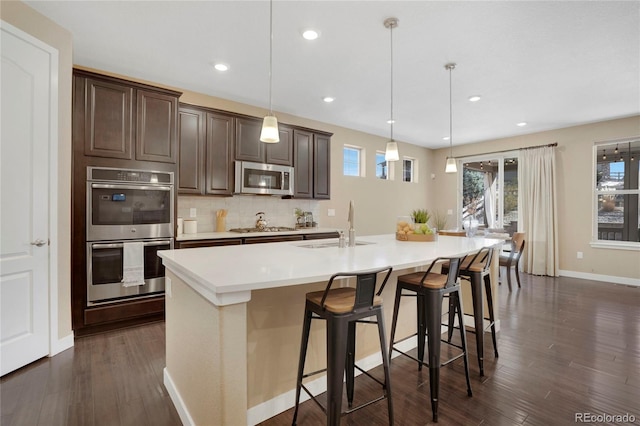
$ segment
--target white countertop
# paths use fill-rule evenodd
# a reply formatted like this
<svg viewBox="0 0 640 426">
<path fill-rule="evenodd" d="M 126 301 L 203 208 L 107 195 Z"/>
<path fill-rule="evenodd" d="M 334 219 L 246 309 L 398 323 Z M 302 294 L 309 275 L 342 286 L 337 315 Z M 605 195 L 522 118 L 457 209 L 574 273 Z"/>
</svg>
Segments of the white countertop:
<svg viewBox="0 0 640 426">
<path fill-rule="evenodd" d="M 356 240 L 374 244 L 343 248 L 334 247 L 306 248 L 302 246 L 321 244 L 325 242 L 337 242 L 337 239 L 314 240 L 201 248 L 160 251 L 158 253 L 167 269 L 178 276 L 207 299 L 219 306 L 249 301 L 251 290 L 273 288 L 328 280 L 336 272 L 350 272 L 392 266 L 396 269 L 404 269 L 427 264 L 437 257 L 460 256 L 477 250 L 485 246 L 501 245 L 504 240 L 498 239 L 439 236 L 438 240 L 433 242 L 409 242 L 397 241 L 394 234 L 361 237 Z"/>
<path fill-rule="evenodd" d="M 247 233 L 229 232 L 212 232 L 188 234 L 181 234 L 176 237 L 177 241 L 208 240 L 209 239 L 228 239 L 253 237 L 274 236 L 321 233 L 332 232 L 337 232 L 338 230 L 334 228 L 322 228 L 316 227 L 314 228 L 302 228 L 290 231 L 266 232 L 251 232 Z"/>
</svg>

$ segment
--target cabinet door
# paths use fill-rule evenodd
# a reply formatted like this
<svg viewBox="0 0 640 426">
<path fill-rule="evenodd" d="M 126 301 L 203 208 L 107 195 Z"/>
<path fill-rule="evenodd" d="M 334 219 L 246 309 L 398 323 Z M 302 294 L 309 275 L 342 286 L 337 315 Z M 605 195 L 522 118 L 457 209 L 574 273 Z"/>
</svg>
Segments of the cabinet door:
<svg viewBox="0 0 640 426">
<path fill-rule="evenodd" d="M 294 130 L 293 136 L 294 144 L 294 197 L 297 198 L 313 198 L 313 133 L 300 130 Z"/>
<path fill-rule="evenodd" d="M 330 137 L 326 135 L 316 134 L 314 137 L 314 157 L 313 180 L 313 197 L 316 199 L 330 199 Z"/>
<path fill-rule="evenodd" d="M 236 119 L 236 133 L 235 156 L 235 160 L 242 161 L 249 161 L 263 163 L 265 158 L 264 144 L 259 140 L 262 124 L 262 120 L 244 117 Z"/>
<path fill-rule="evenodd" d="M 86 109 L 84 117 L 85 121 L 84 155 L 93 156 L 123 159 L 132 159 L 133 129 L 133 113 L 134 89 L 119 83 L 85 78 Z"/>
<path fill-rule="evenodd" d="M 204 192 L 205 163 L 205 143 L 206 133 L 205 129 L 206 121 L 205 122 L 206 114 L 196 109 L 186 108 L 180 108 L 179 112 L 178 129 L 179 140 L 178 141 L 178 194 L 200 194 Z"/>
<path fill-rule="evenodd" d="M 207 136 L 206 140 L 207 148 L 206 187 L 205 193 L 219 195 L 232 195 L 234 187 L 233 164 L 234 131 L 235 119 L 230 115 L 215 113 L 207 113 L 206 117 L 207 121 Z"/>
<path fill-rule="evenodd" d="M 177 97 L 150 91 L 138 90 L 136 95 L 137 99 L 136 160 L 176 163 L 177 143 L 176 127 L 178 106 Z"/>
<path fill-rule="evenodd" d="M 290 166 L 293 166 L 293 129 L 285 125 L 279 124 L 279 132 L 280 142 L 272 144 L 264 144 L 266 148 L 266 163 Z"/>
</svg>

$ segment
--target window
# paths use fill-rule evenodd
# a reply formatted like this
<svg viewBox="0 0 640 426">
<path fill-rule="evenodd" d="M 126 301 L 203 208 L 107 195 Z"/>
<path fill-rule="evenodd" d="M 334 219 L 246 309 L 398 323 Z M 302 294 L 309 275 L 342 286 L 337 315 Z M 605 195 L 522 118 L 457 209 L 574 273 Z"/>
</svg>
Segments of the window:
<svg viewBox="0 0 640 426">
<path fill-rule="evenodd" d="M 415 159 L 405 158 L 403 160 L 403 182 L 417 182 L 417 176 L 415 172 Z"/>
<path fill-rule="evenodd" d="M 346 176 L 363 176 L 363 171 L 361 165 L 362 149 L 358 147 L 350 146 L 344 146 L 343 153 L 343 174 Z"/>
<path fill-rule="evenodd" d="M 640 242 L 640 228 L 639 207 L 640 189 L 639 184 L 640 170 L 638 158 L 640 153 L 640 139 L 622 140 L 597 144 L 594 149 L 595 160 L 594 165 L 594 210 L 593 239 L 595 243 L 606 241 L 610 243 L 605 246 Z"/>
<path fill-rule="evenodd" d="M 459 204 L 462 208 L 461 218 L 463 225 L 467 224 L 484 228 L 503 229 L 511 235 L 518 230 L 518 159 L 515 151 L 502 155 L 491 155 L 469 158 L 462 160 L 462 196 Z"/>
<path fill-rule="evenodd" d="M 389 168 L 390 164 L 385 159 L 385 152 L 376 152 L 376 178 L 385 180 L 389 179 L 389 175 L 390 173 Z"/>
</svg>

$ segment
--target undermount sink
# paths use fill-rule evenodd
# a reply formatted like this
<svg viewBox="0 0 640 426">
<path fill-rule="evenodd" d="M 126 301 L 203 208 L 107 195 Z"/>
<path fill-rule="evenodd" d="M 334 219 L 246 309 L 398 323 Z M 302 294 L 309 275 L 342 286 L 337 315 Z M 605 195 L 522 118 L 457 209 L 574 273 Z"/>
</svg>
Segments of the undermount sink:
<svg viewBox="0 0 640 426">
<path fill-rule="evenodd" d="M 315 243 L 311 243 L 307 244 L 299 245 L 299 247 L 308 248 L 319 248 L 338 247 L 339 243 L 336 241 L 331 241 L 333 242 L 328 242 L 320 243 L 322 242 Z M 356 246 L 364 245 L 375 244 L 374 242 L 360 241 L 356 241 Z"/>
</svg>

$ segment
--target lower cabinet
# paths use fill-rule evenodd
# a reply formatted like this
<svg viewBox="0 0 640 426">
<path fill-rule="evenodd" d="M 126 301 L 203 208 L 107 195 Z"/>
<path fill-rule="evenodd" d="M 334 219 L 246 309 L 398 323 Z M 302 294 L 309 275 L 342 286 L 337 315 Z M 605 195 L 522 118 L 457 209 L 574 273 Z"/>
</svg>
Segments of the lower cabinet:
<svg viewBox="0 0 640 426">
<path fill-rule="evenodd" d="M 222 246 L 235 245 L 239 245 L 243 243 L 242 239 L 238 238 L 239 239 L 227 239 L 205 240 L 176 241 L 175 248 L 177 249 L 196 248 L 205 247 Z"/>
<path fill-rule="evenodd" d="M 336 232 L 321 233 L 309 234 L 305 234 L 304 237 L 305 240 L 327 239 L 330 238 L 338 238 L 340 234 L 336 231 Z"/>
<path fill-rule="evenodd" d="M 304 240 L 303 235 L 289 235 L 285 236 L 272 236 L 256 237 L 244 238 L 244 244 L 249 244 L 266 243 L 275 242 L 296 241 L 300 241 Z"/>
<path fill-rule="evenodd" d="M 301 233 L 291 235 L 270 235 L 249 237 L 237 238 L 196 240 L 180 241 L 176 241 L 175 246 L 176 249 L 196 248 L 233 245 L 266 243 L 275 242 L 298 241 L 319 239 L 338 238 L 339 235 L 337 231 L 332 232 L 312 233 L 307 234 Z"/>
</svg>

